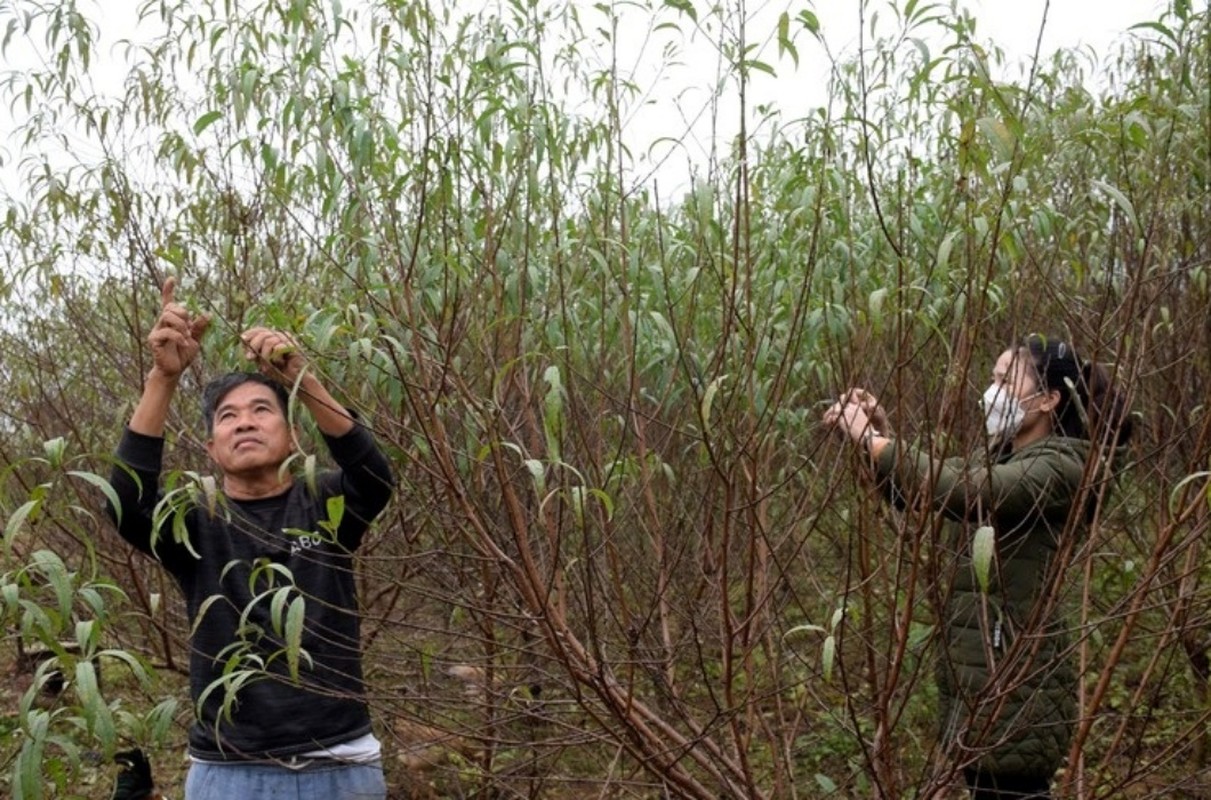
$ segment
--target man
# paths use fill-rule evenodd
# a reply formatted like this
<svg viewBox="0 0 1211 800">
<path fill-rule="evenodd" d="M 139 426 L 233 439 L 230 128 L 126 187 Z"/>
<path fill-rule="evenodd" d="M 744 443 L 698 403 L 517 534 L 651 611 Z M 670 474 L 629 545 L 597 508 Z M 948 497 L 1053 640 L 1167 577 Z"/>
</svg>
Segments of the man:
<svg viewBox="0 0 1211 800">
<path fill-rule="evenodd" d="M 167 502 L 156 512 L 165 423 L 181 375 L 198 353 L 209 317 L 192 315 L 174 300 L 174 282 L 170 277 L 162 288 L 162 310 L 149 338 L 154 360 L 140 399 L 120 443 L 112 481 L 120 506 L 111 510 L 123 539 L 159 559 L 183 590 L 191 628 L 190 687 L 198 718 L 188 734 L 192 762 L 185 790 L 187 800 L 242 800 L 246 798 L 384 798 L 380 743 L 373 737 L 362 681 L 359 621 L 351 557 L 367 528 L 388 502 L 394 485 L 390 465 L 371 436 L 307 368 L 302 352 L 286 334 L 262 328 L 247 330 L 240 338 L 260 373 L 232 373 L 207 385 L 203 399 L 209 457 L 221 472 L 221 498 L 202 497 L 190 506 Z M 295 480 L 285 467 L 296 441 L 289 423 L 287 387 L 297 386 L 297 398 L 312 416 L 340 470 L 320 474 L 314 481 Z"/>
</svg>

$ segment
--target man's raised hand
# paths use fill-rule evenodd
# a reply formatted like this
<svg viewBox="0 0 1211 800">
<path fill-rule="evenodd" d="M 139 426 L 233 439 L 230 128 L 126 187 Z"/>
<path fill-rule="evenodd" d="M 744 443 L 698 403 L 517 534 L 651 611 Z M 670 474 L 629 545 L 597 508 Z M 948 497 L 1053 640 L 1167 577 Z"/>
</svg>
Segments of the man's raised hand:
<svg viewBox="0 0 1211 800">
<path fill-rule="evenodd" d="M 256 362 L 260 371 L 267 377 L 289 387 L 296 382 L 306 365 L 306 359 L 297 342 L 289 335 L 283 332 L 263 327 L 254 327 L 241 334 L 241 339 L 246 349 L 245 358 Z"/>
<path fill-rule="evenodd" d="M 154 364 L 153 369 L 168 378 L 176 378 L 190 365 L 200 350 L 201 340 L 211 321 L 209 314 L 192 316 L 186 308 L 174 300 L 176 280 L 170 276 L 165 281 L 161 289 L 162 308 L 159 316 L 148 338 L 152 351 Z"/>
<path fill-rule="evenodd" d="M 295 339 L 287 333 L 263 327 L 254 327 L 241 334 L 246 359 L 254 361 L 263 375 L 291 389 L 297 385 L 299 399 L 312 415 L 319 430 L 327 436 L 338 437 L 347 434 L 354 426 L 354 418 L 339 404 L 313 372 L 309 370 L 306 355 Z"/>
</svg>

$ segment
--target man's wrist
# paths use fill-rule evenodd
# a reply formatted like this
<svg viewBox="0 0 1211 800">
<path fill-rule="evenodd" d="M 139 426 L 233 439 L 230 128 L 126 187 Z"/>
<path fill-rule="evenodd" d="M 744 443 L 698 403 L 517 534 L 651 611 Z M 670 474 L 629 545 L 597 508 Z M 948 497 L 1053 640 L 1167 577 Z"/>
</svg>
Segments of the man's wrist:
<svg viewBox="0 0 1211 800">
<path fill-rule="evenodd" d="M 149 384 L 154 383 L 162 385 L 174 387 L 179 383 L 180 377 L 180 373 L 171 374 L 164 372 L 159 366 L 153 366 L 149 371 L 145 379 L 145 383 Z"/>
</svg>

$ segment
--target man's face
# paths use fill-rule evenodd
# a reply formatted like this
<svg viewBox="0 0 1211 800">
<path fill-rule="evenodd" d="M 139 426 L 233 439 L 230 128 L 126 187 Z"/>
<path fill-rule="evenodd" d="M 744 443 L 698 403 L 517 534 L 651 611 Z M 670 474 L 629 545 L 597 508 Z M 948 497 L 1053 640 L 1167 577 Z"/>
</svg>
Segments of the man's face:
<svg viewBox="0 0 1211 800">
<path fill-rule="evenodd" d="M 227 476 L 245 476 L 270 470 L 277 470 L 292 452 L 292 438 L 288 422 L 273 390 L 263 384 L 248 382 L 236 386 L 219 401 L 214 414 L 212 437 L 206 444 L 208 455 Z"/>
</svg>

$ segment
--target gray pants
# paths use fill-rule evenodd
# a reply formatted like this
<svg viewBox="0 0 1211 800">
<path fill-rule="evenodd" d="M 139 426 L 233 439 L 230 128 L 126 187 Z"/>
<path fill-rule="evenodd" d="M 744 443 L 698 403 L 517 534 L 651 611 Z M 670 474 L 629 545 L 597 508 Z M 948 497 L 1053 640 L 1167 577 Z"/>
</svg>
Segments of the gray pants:
<svg viewBox="0 0 1211 800">
<path fill-rule="evenodd" d="M 195 762 L 190 766 L 185 787 L 185 800 L 386 800 L 386 786 L 381 763 L 365 764 L 320 763 L 297 770 L 273 764 L 253 763 L 230 763 L 220 764 Z"/>
</svg>

